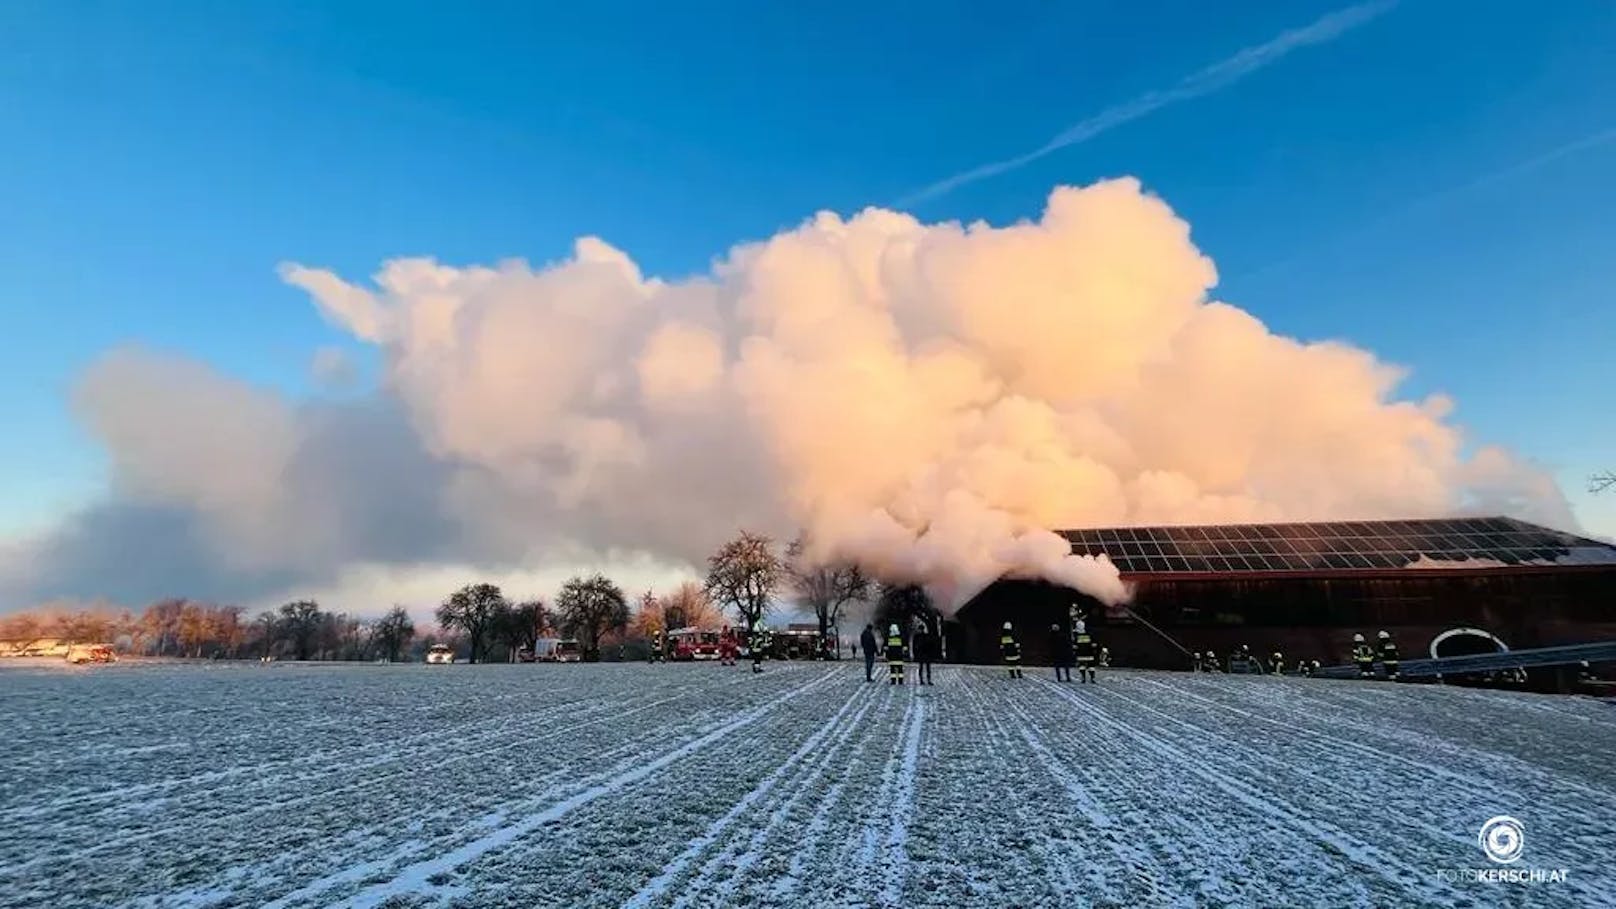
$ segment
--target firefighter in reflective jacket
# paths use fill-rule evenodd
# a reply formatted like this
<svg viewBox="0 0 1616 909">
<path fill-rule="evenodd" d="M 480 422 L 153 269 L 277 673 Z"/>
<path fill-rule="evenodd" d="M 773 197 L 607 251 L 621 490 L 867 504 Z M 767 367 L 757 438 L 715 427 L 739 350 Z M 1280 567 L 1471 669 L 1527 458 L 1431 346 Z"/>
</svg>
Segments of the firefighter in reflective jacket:
<svg viewBox="0 0 1616 909">
<path fill-rule="evenodd" d="M 1399 679 L 1400 662 L 1397 646 L 1387 631 L 1381 630 L 1378 634 L 1378 655 L 1386 676 L 1390 680 L 1395 681 Z"/>
<path fill-rule="evenodd" d="M 1273 674 L 1283 675 L 1285 670 L 1285 663 L 1282 652 L 1277 650 L 1270 653 L 1270 658 L 1271 670 Z"/>
<path fill-rule="evenodd" d="M 1204 654 L 1203 663 L 1204 670 L 1210 673 L 1220 671 L 1220 667 L 1218 659 L 1214 651 L 1209 650 Z"/>
<path fill-rule="evenodd" d="M 751 658 L 753 674 L 763 672 L 762 663 L 766 641 L 766 635 L 762 619 L 758 618 L 752 625 L 749 633 L 748 646 Z"/>
<path fill-rule="evenodd" d="M 1353 640 L 1352 656 L 1362 678 L 1370 678 L 1373 674 L 1374 651 L 1366 644 L 1364 637 L 1361 633 L 1354 633 Z"/>
<path fill-rule="evenodd" d="M 1000 643 L 1003 659 L 1011 679 L 1016 679 L 1022 678 L 1021 662 L 1021 647 L 1014 635 L 1012 623 L 1007 621 L 1003 625 Z"/>
<path fill-rule="evenodd" d="M 1079 682 L 1097 682 L 1095 665 L 1096 647 L 1091 635 L 1087 632 L 1085 619 L 1078 617 L 1073 624 L 1074 647 L 1079 673 Z"/>
<path fill-rule="evenodd" d="M 898 624 L 890 624 L 885 643 L 885 653 L 889 670 L 889 685 L 904 685 L 904 644 Z"/>
<path fill-rule="evenodd" d="M 662 632 L 659 630 L 654 632 L 651 638 L 648 661 L 653 663 L 663 661 L 665 658 L 664 637 Z"/>
</svg>

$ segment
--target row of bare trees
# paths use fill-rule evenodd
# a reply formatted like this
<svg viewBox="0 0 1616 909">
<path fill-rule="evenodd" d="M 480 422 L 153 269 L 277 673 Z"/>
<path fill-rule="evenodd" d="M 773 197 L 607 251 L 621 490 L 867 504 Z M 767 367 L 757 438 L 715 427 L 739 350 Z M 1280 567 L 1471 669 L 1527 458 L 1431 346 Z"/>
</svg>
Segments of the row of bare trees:
<svg viewBox="0 0 1616 909">
<path fill-rule="evenodd" d="M 0 639 L 22 643 L 53 639 L 69 642 L 111 642 L 127 653 L 167 657 L 250 658 L 274 656 L 302 659 L 367 659 L 377 655 L 398 660 L 415 635 L 414 625 L 402 607 L 371 620 L 322 610 L 316 602 L 306 600 L 289 603 L 249 620 L 241 607 L 180 599 L 165 599 L 149 605 L 139 614 L 103 606 L 62 609 L 49 607 L 0 617 Z"/>
<path fill-rule="evenodd" d="M 851 604 L 868 601 L 877 590 L 868 576 L 855 564 L 814 558 L 801 539 L 782 549 L 766 535 L 742 532 L 711 555 L 705 583 L 686 582 L 662 597 L 648 590 L 631 610 L 622 588 L 602 574 L 572 577 L 558 591 L 553 609 L 538 598 L 513 602 L 495 585 L 477 582 L 454 592 L 437 608 L 438 638 L 452 637 L 464 646 L 471 661 L 514 660 L 521 649 L 536 650 L 541 637 L 559 635 L 576 638 L 587 659 L 600 659 L 605 648 L 645 641 L 654 633 L 687 626 L 715 628 L 731 613 L 748 629 L 765 618 L 778 602 L 791 602 L 815 615 L 821 636 L 828 635 Z M 302 660 L 405 659 L 417 639 L 417 630 L 406 609 L 397 606 L 379 618 L 364 619 L 323 609 L 314 600 L 296 600 L 249 620 L 241 607 L 170 598 L 148 606 L 140 615 L 107 607 L 34 611 L 0 617 L 0 640 L 32 640 L 51 637 L 74 641 L 113 641 L 126 651 L 155 656 L 242 658 L 273 656 Z"/>
</svg>

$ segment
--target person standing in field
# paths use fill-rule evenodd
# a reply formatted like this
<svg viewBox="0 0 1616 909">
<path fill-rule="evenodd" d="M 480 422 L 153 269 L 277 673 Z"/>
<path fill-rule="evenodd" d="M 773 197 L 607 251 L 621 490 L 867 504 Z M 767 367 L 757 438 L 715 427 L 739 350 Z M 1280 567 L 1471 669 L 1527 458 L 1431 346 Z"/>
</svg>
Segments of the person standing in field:
<svg viewBox="0 0 1616 909">
<path fill-rule="evenodd" d="M 932 632 L 929 624 L 924 618 L 917 622 L 911 638 L 911 649 L 913 658 L 917 665 L 916 677 L 918 685 L 932 685 L 932 664 L 936 658 L 938 647 L 937 635 Z"/>
<path fill-rule="evenodd" d="M 1096 655 L 1096 645 L 1086 627 L 1086 621 L 1080 614 L 1073 622 L 1072 638 L 1079 674 L 1079 682 L 1097 683 L 1097 671 L 1095 667 Z"/>
<path fill-rule="evenodd" d="M 1353 637 L 1352 658 L 1358 669 L 1360 678 L 1366 679 L 1373 677 L 1374 651 L 1369 647 L 1361 633 L 1355 633 Z"/>
<path fill-rule="evenodd" d="M 1013 624 L 1007 620 L 1003 625 L 1000 643 L 1003 660 L 1011 679 L 1022 679 L 1021 660 L 1021 646 L 1014 634 Z"/>
<path fill-rule="evenodd" d="M 877 645 L 877 640 L 873 623 L 867 623 L 860 637 L 860 645 L 864 657 L 866 672 L 866 682 L 873 682 L 873 669 L 876 657 Z"/>
<path fill-rule="evenodd" d="M 1075 661 L 1072 638 L 1057 623 L 1051 623 L 1049 643 L 1053 667 L 1057 681 L 1071 682 L 1071 670 Z"/>
<path fill-rule="evenodd" d="M 765 645 L 765 633 L 762 619 L 760 618 L 753 623 L 748 644 L 751 656 L 753 673 L 759 673 L 763 672 L 762 666 L 763 652 Z"/>
<path fill-rule="evenodd" d="M 1387 678 L 1392 681 L 1398 681 L 1400 672 L 1400 660 L 1397 646 L 1387 631 L 1381 629 L 1378 633 L 1378 655 Z"/>
<path fill-rule="evenodd" d="M 886 640 L 886 657 L 889 669 L 889 685 L 903 685 L 905 680 L 905 647 L 898 623 L 889 624 L 888 634 Z"/>
</svg>

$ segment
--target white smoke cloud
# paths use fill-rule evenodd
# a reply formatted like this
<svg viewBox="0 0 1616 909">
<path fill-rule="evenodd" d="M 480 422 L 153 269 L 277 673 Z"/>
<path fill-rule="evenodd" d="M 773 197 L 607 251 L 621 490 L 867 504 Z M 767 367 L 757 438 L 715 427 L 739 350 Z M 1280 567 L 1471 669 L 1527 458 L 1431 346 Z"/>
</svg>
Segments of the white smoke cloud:
<svg viewBox="0 0 1616 909">
<path fill-rule="evenodd" d="M 1191 242 L 1189 226 L 1131 178 L 1054 190 L 1039 221 L 1003 226 L 922 223 L 904 213 L 872 208 L 845 219 L 826 212 L 762 242 L 736 246 L 702 276 L 670 282 L 644 276 L 628 254 L 586 237 L 563 262 L 455 267 L 420 258 L 386 262 L 368 287 L 308 265 L 283 265 L 283 279 L 307 292 L 328 320 L 383 353 L 384 371 L 375 396 L 355 403 L 293 402 L 186 360 L 137 350 L 112 352 L 81 381 L 76 406 L 110 454 L 114 496 L 45 538 L 14 545 L 0 564 L 0 595 L 194 595 L 254 600 L 320 589 L 354 609 L 456 588 L 468 572 L 534 581 L 565 558 L 656 578 L 690 570 L 740 526 L 786 538 L 805 528 L 815 555 L 856 559 L 885 580 L 923 583 L 948 607 L 1004 575 L 1051 578 L 1115 603 L 1129 595 L 1109 560 L 1074 557 L 1054 529 L 1147 523 L 1378 518 L 1496 510 L 1559 527 L 1574 526 L 1560 491 L 1546 475 L 1493 447 L 1470 454 L 1446 399 L 1398 400 L 1400 371 L 1343 342 L 1308 343 L 1275 335 L 1247 312 L 1208 297 L 1217 270 Z"/>
<path fill-rule="evenodd" d="M 1051 577 L 1112 601 L 1127 596 L 1108 562 L 1073 558 L 1052 529 L 1137 522 L 1359 518 L 1441 514 L 1487 502 L 1565 527 L 1570 515 L 1555 485 L 1530 467 L 1490 448 L 1469 459 L 1445 399 L 1396 400 L 1400 371 L 1345 343 L 1306 343 L 1274 335 L 1245 311 L 1207 298 L 1217 271 L 1190 240 L 1188 225 L 1131 178 L 1055 190 L 1040 221 L 1001 226 L 921 223 L 906 214 L 872 208 L 846 220 L 826 212 L 760 243 L 738 246 L 703 276 L 672 283 L 645 277 L 628 255 L 595 238 L 580 239 L 570 259 L 536 268 L 518 261 L 464 269 L 417 258 L 388 262 L 366 288 L 314 267 L 286 265 L 281 274 L 310 294 L 327 318 L 386 352 L 389 382 L 431 454 L 457 469 L 445 499 L 491 551 L 512 552 L 511 540 L 558 538 L 589 546 L 630 548 L 695 563 L 739 524 L 786 534 L 805 527 L 818 554 L 854 558 L 894 580 L 921 580 L 952 604 L 1003 574 Z M 218 498 L 200 479 L 196 497 Z"/>
</svg>

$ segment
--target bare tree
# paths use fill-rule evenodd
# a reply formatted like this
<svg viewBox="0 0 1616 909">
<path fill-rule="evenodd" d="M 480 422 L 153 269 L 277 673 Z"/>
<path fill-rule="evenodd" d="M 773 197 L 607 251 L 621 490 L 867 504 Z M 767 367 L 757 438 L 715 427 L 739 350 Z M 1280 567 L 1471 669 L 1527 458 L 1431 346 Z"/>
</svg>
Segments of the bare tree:
<svg viewBox="0 0 1616 909">
<path fill-rule="evenodd" d="M 864 600 L 870 595 L 871 581 L 856 564 L 844 563 L 826 563 L 809 559 L 804 541 L 799 537 L 787 550 L 786 568 L 791 585 L 799 602 L 813 609 L 817 620 L 821 644 L 828 639 L 831 628 L 839 623 L 841 612 L 850 603 Z"/>
<path fill-rule="evenodd" d="M 924 621 L 935 630 L 936 611 L 929 596 L 923 588 L 917 585 L 892 585 L 884 584 L 880 587 L 878 612 L 884 622 L 895 623 L 905 628 L 917 617 Z"/>
<path fill-rule="evenodd" d="M 302 600 L 285 604 L 280 607 L 280 621 L 285 637 L 290 640 L 295 658 L 300 661 L 308 660 L 313 653 L 321 627 L 322 613 L 316 601 Z"/>
<path fill-rule="evenodd" d="M 687 581 L 680 584 L 672 593 L 662 597 L 660 601 L 667 628 L 688 627 L 715 629 L 723 622 L 723 617 L 715 607 L 705 587 L 697 582 Z"/>
<path fill-rule="evenodd" d="M 468 640 L 470 662 L 476 663 L 479 656 L 485 655 L 501 611 L 508 608 L 508 603 L 497 586 L 482 583 L 467 586 L 451 595 L 436 611 L 438 623 L 446 629 L 458 629 L 464 632 Z"/>
<path fill-rule="evenodd" d="M 391 610 L 375 622 L 372 631 L 372 638 L 382 656 L 390 662 L 396 662 L 400 660 L 405 649 L 415 634 L 415 627 L 406 610 L 401 606 L 395 605 Z"/>
<path fill-rule="evenodd" d="M 635 612 L 638 623 L 648 632 L 659 630 L 666 631 L 682 626 L 682 615 L 675 610 L 670 612 L 668 607 L 662 603 L 652 590 L 647 590 L 641 596 L 636 607 Z"/>
<path fill-rule="evenodd" d="M 534 599 L 519 603 L 511 608 L 508 620 L 509 641 L 514 642 L 514 649 L 526 648 L 530 654 L 536 653 L 538 642 L 552 624 L 552 616 L 542 600 Z"/>
<path fill-rule="evenodd" d="M 556 599 L 557 610 L 563 630 L 579 640 L 585 660 L 594 661 L 599 660 L 601 639 L 609 632 L 624 629 L 630 620 L 630 611 L 622 590 L 603 575 L 597 574 L 588 578 L 576 577 L 569 579 L 563 586 Z"/>
<path fill-rule="evenodd" d="M 780 584 L 785 573 L 784 563 L 774 550 L 773 540 L 766 536 L 743 531 L 738 537 L 726 543 L 710 557 L 706 589 L 715 602 L 722 608 L 735 610 L 746 628 L 752 628 L 769 610 L 772 595 Z"/>
<path fill-rule="evenodd" d="M 1616 487 L 1616 471 L 1607 470 L 1593 475 L 1589 481 L 1589 493 L 1598 494 Z"/>
</svg>

